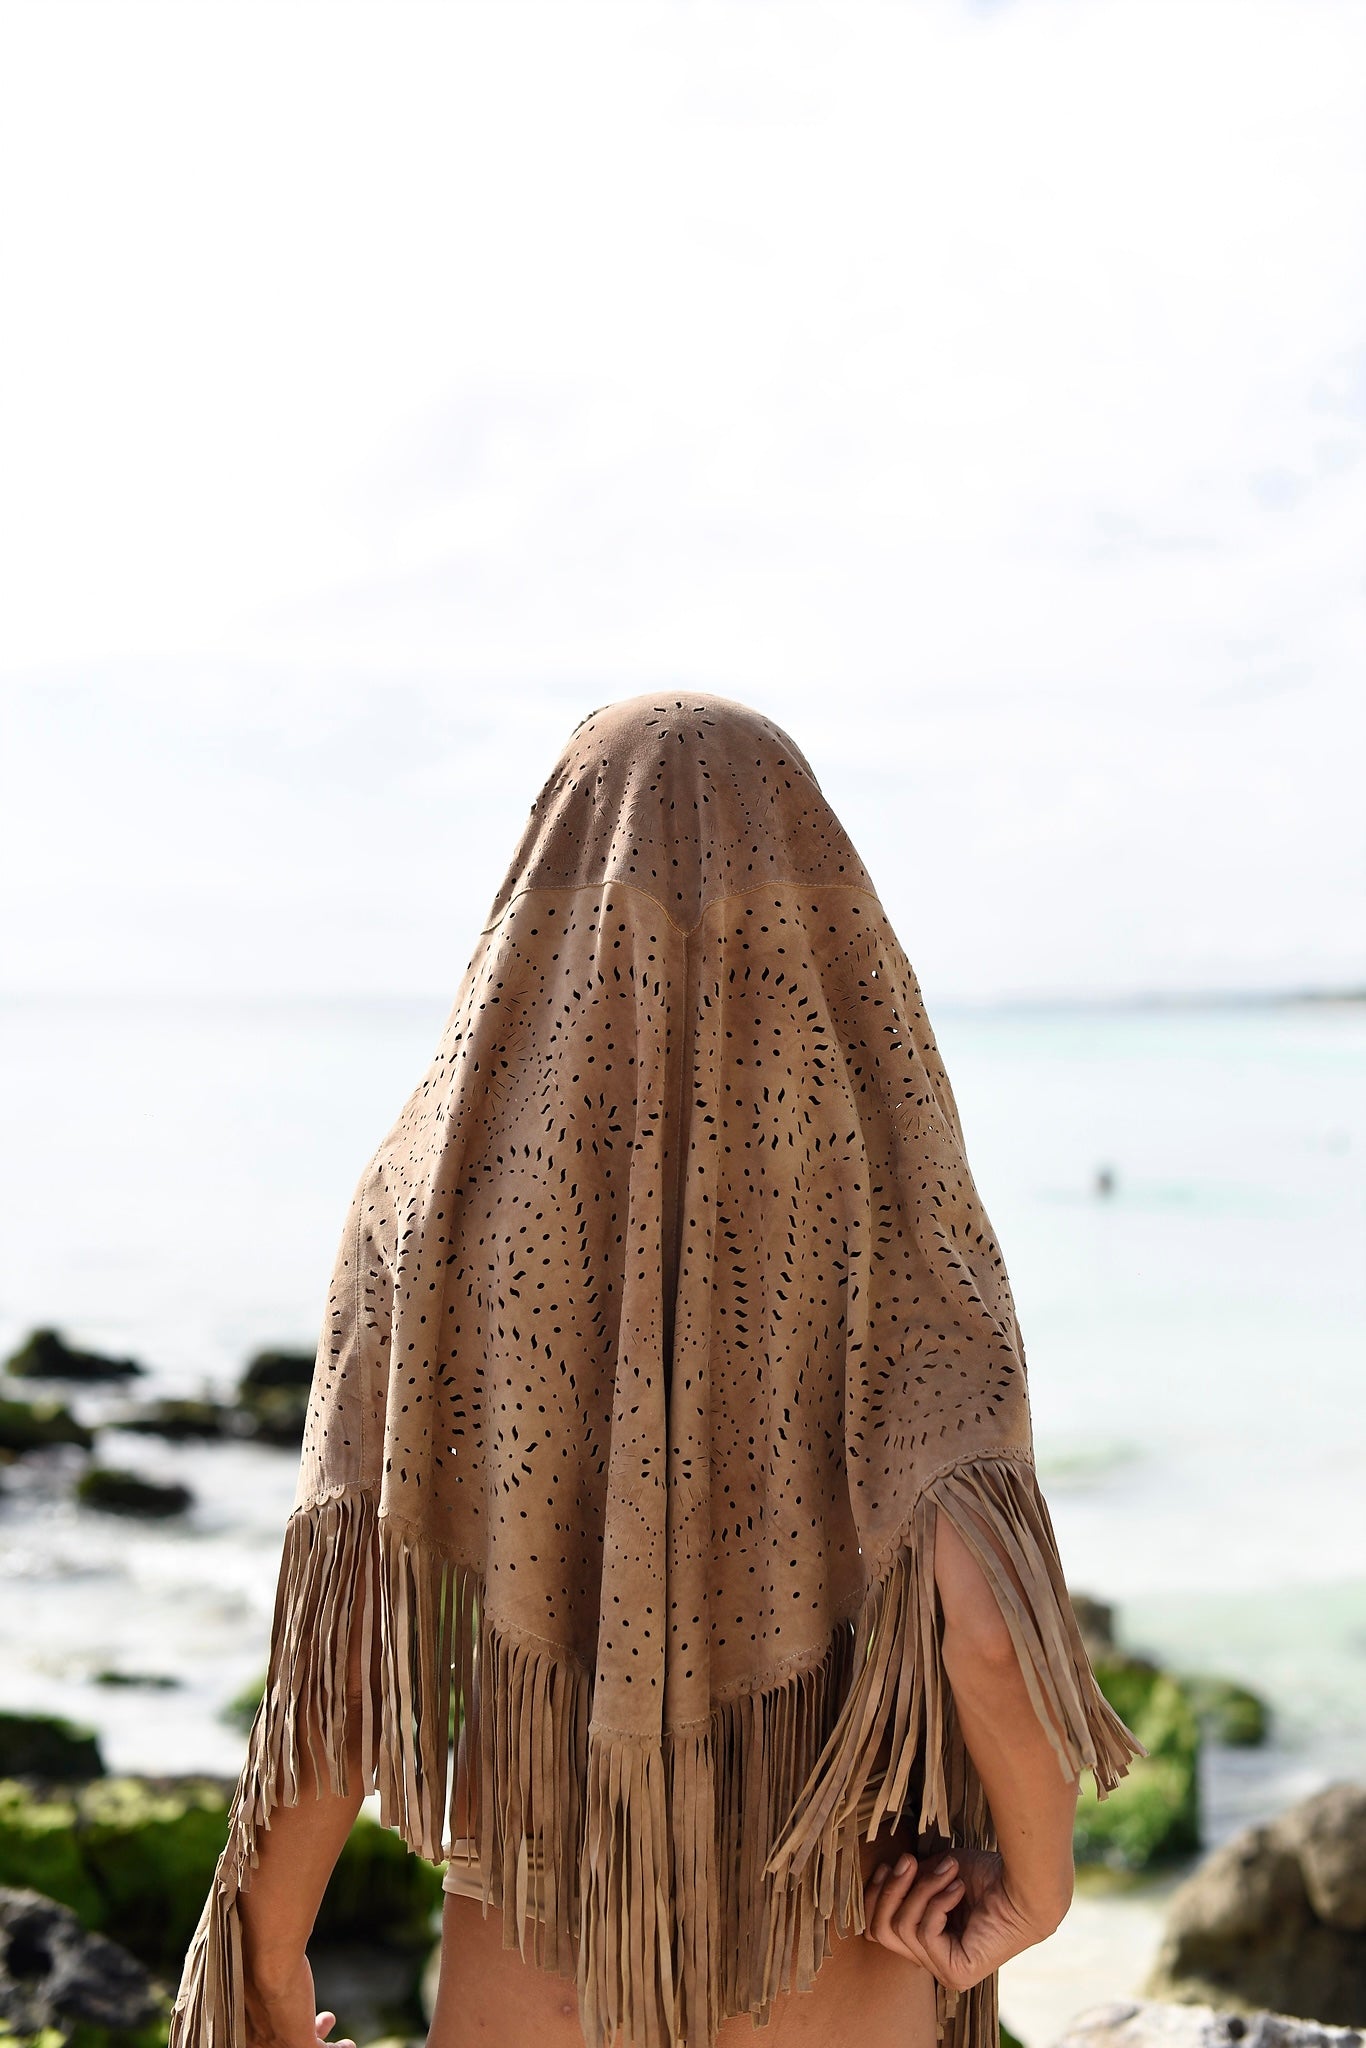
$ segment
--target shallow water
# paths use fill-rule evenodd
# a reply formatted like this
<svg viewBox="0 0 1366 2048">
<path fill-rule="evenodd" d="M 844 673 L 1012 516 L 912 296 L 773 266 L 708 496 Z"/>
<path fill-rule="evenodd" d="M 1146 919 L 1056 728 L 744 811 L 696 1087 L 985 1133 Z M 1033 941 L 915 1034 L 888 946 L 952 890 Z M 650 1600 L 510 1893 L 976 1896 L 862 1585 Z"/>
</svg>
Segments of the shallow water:
<svg viewBox="0 0 1366 2048">
<path fill-rule="evenodd" d="M 1027 1349 L 1039 1466 L 1071 1587 L 1115 1602 L 1120 1642 L 1165 1660 L 1244 1678 L 1272 1699 L 1276 1738 L 1266 1750 L 1213 1754 L 1204 1787 L 1210 1840 L 1341 1774 L 1366 1775 L 1366 1403 L 1361 1399 L 1366 1177 L 1366 1009 L 1348 1004 L 1182 1009 L 932 1011 L 963 1119 L 971 1163 L 1009 1264 Z M 0 1006 L 0 1345 L 6 1353 L 36 1324 L 55 1323 L 74 1342 L 139 1356 L 154 1370 L 137 1395 L 228 1387 L 252 1350 L 267 1343 L 314 1348 L 337 1241 L 357 1174 L 426 1064 L 447 1014 L 445 1000 L 358 1004 L 149 1002 L 92 998 L 11 1000 Z M 246 1445 L 181 1447 L 109 1434 L 102 1457 L 190 1484 L 197 1505 L 175 1529 L 111 1519 L 73 1507 L 67 1487 L 80 1456 L 56 1453 L 11 1467 L 0 1495 L 0 1702 L 65 1711 L 97 1727 L 113 1768 L 236 1772 L 243 1739 L 216 1719 L 219 1707 L 261 1668 L 294 1458 Z M 175 1690 L 107 1690 L 91 1682 L 101 1668 L 176 1676 Z M 74 1400 L 94 1420 L 124 1397 L 103 1392 Z M 1101 1166 L 1115 1175 L 1110 1196 L 1093 1191 Z"/>
</svg>

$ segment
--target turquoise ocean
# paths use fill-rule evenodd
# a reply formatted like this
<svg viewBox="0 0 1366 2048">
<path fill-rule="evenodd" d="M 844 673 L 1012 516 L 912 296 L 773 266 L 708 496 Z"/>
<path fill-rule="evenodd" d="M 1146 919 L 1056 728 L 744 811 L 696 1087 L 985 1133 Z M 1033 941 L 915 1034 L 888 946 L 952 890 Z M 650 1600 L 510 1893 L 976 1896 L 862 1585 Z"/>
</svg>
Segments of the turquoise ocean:
<svg viewBox="0 0 1366 2048">
<path fill-rule="evenodd" d="M 1241 1678 L 1270 1699 L 1274 1732 L 1265 1748 L 1212 1751 L 1201 1780 L 1207 1845 L 1338 1776 L 1366 1777 L 1366 1003 L 1324 1002 L 957 1007 L 925 993 L 959 1104 L 973 1172 L 1007 1258 L 1027 1352 L 1037 1456 L 1070 1587 L 1114 1604 L 1119 1643 L 1175 1666 Z M 139 1357 L 150 1368 L 138 1396 L 229 1388 L 254 1348 L 316 1344 L 336 1245 L 356 1178 L 432 1054 L 449 1006 L 444 998 L 320 1002 L 71 996 L 0 1001 L 0 1345 L 6 1355 L 34 1325 L 55 1324 L 72 1342 Z M 186 1481 L 196 1502 L 182 1527 L 112 1520 L 71 1504 L 79 1453 L 49 1453 L 0 1474 L 0 1706 L 61 1711 L 97 1728 L 111 1769 L 237 1772 L 244 1746 L 218 1709 L 261 1670 L 294 1457 L 242 1444 L 181 1447 L 109 1431 L 101 1460 Z M 164 1690 L 96 1685 L 106 1670 L 178 1679 Z M 96 1422 L 126 1398 L 106 1390 L 75 1396 L 78 1413 Z M 1017 1959 L 1017 2001 L 1048 1995 Z"/>
</svg>

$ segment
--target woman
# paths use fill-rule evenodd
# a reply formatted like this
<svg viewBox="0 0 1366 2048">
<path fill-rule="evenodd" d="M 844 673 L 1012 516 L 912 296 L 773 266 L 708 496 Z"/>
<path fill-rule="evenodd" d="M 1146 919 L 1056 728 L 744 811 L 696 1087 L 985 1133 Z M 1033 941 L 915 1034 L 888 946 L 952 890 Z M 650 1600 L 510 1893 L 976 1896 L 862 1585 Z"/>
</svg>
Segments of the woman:
<svg viewBox="0 0 1366 2048">
<path fill-rule="evenodd" d="M 789 736 L 743 704 L 700 694 L 624 699 L 581 721 L 539 792 L 427 1070 L 359 1178 L 337 1259 L 281 1572 L 268 1680 L 214 1885 L 185 1965 L 171 2048 L 315 2048 L 334 2020 L 315 2012 L 305 1944 L 326 1879 L 366 1790 L 416 1853 L 448 1864 L 435 2048 L 488 2038 L 603 2048 L 729 2048 L 764 2022 L 787 2044 L 994 2044 L 998 1964 L 1056 1928 L 1072 1897 L 1072 1816 L 1084 1768 L 1104 1797 L 1143 1749 L 1101 1696 L 1081 1641 L 1034 1465 L 1024 1352 L 1004 1263 L 970 1173 L 958 1113 L 910 967 L 856 851 Z"/>
</svg>

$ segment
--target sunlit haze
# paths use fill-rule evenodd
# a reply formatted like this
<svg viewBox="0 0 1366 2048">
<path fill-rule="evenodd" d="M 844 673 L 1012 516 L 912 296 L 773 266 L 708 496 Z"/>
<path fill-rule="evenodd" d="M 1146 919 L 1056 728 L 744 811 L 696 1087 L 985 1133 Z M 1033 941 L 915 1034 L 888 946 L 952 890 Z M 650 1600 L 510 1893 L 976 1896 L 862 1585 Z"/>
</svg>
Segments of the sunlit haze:
<svg viewBox="0 0 1366 2048">
<path fill-rule="evenodd" d="M 0 10 L 0 581 L 4 990 L 379 994 L 453 992 L 537 788 L 576 721 L 616 696 L 721 691 L 776 717 L 803 749 L 872 873 L 930 1000 L 1363 983 L 1362 696 L 1366 634 L 1366 9 L 1311 0 L 1092 4 L 500 4 L 92 6 L 12 3 Z"/>
</svg>

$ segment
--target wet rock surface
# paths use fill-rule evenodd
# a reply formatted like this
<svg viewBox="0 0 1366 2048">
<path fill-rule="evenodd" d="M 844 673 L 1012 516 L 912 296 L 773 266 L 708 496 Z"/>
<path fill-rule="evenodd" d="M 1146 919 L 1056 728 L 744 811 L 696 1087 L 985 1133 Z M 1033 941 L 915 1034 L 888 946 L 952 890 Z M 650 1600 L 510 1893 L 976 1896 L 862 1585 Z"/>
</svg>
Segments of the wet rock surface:
<svg viewBox="0 0 1366 2048">
<path fill-rule="evenodd" d="M 33 1888 L 71 1908 L 87 1927 L 109 1933 L 167 1982 L 176 1979 L 226 1837 L 231 1783 L 211 1778 L 141 1778 L 113 1776 L 74 1786 L 0 1780 L 0 1884 Z M 314 1931 L 319 1947 L 345 1950 L 374 1943 L 402 1959 L 402 1974 L 414 1984 L 432 1938 L 432 1917 L 442 1899 L 440 1869 L 410 1854 L 399 1835 L 363 1814 L 352 1829 L 327 1889 Z"/>
<path fill-rule="evenodd" d="M 94 1432 L 79 1422 L 68 1407 L 55 1401 L 30 1401 L 0 1398 L 0 1453 L 15 1456 L 61 1444 L 71 1444 L 87 1451 L 94 1446 Z"/>
<path fill-rule="evenodd" d="M 21 1346 L 5 1361 L 5 1370 L 15 1377 L 93 1383 L 125 1380 L 142 1375 L 147 1368 L 132 1358 L 117 1358 L 69 1346 L 55 1328 L 34 1329 Z"/>
<path fill-rule="evenodd" d="M 58 1716 L 0 1712 L 0 1779 L 32 1777 L 60 1783 L 79 1782 L 103 1776 L 104 1766 L 95 1733 Z"/>
<path fill-rule="evenodd" d="M 128 1470 L 96 1466 L 87 1471 L 76 1483 L 76 1496 L 81 1505 L 107 1513 L 163 1520 L 183 1513 L 194 1503 L 191 1490 L 181 1484 L 154 1482 Z"/>
<path fill-rule="evenodd" d="M 1321 2024 L 1265 2009 L 1244 2014 L 1208 2005 L 1126 1999 L 1090 2008 L 1075 2016 L 1053 2048 L 1361 2048 L 1361 2034 L 1354 2028 Z"/>
<path fill-rule="evenodd" d="M 1366 2027 L 1366 1786 L 1342 1780 L 1289 1808 L 1272 1822 L 1246 1828 L 1208 1855 L 1172 1896 L 1164 1937 L 1144 1991 L 1156 1999 L 1227 2005 L 1236 2011 L 1268 2010 L 1347 2027 Z"/>
<path fill-rule="evenodd" d="M 237 1393 L 239 1407 L 258 1440 L 296 1449 L 302 1440 L 307 1404 L 316 1360 L 313 1353 L 284 1350 L 261 1350 L 251 1358 L 240 1380 Z"/>
<path fill-rule="evenodd" d="M 1093 1669 L 1102 1692 L 1150 1753 L 1134 1759 L 1127 1775 L 1101 1802 L 1091 1779 L 1083 1779 L 1074 1834 L 1074 1850 L 1078 1864 L 1094 1863 L 1133 1872 L 1196 1853 L 1202 1844 L 1199 1792 L 1200 1721 L 1179 1679 L 1147 1658 L 1115 1652 L 1095 1656 Z"/>
<path fill-rule="evenodd" d="M 53 2027 L 68 2035 L 78 2027 L 124 2031 L 144 2027 L 154 2019 L 162 2002 L 147 1970 L 121 1946 L 104 1935 L 85 1930 L 74 1911 L 31 1890 L 0 1888 L 0 2017 L 14 2034 L 30 2034 Z"/>
<path fill-rule="evenodd" d="M 250 1422 L 233 1407 L 208 1399 L 169 1397 L 145 1405 L 125 1415 L 113 1418 L 109 1427 L 132 1433 L 157 1436 L 173 1442 L 230 1440 L 250 1434 Z"/>
</svg>

